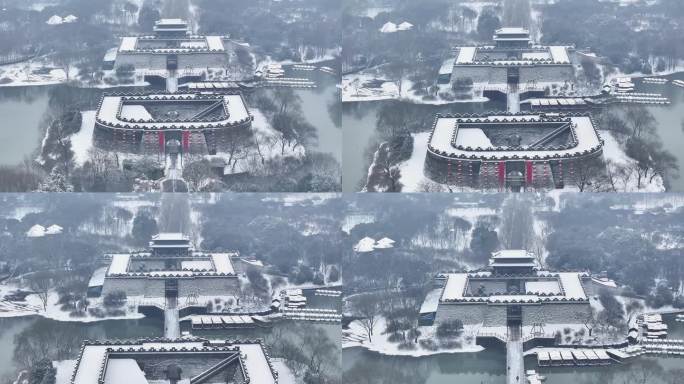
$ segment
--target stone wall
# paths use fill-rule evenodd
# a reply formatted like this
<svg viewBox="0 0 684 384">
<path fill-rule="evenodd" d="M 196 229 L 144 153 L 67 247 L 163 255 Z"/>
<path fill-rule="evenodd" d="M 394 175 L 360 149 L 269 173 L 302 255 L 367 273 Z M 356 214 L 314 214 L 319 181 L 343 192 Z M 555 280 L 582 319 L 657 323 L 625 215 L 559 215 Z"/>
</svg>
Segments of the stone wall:
<svg viewBox="0 0 684 384">
<path fill-rule="evenodd" d="M 102 295 L 103 296 L 116 291 L 121 291 L 125 292 L 127 296 L 164 297 L 164 280 L 158 279 L 130 278 L 106 278 L 103 286 Z"/>
<path fill-rule="evenodd" d="M 226 66 L 229 60 L 229 55 L 225 52 L 209 52 L 205 53 L 178 54 L 178 70 L 182 72 L 185 68 L 202 69 L 209 67 L 218 68 Z M 115 66 L 119 67 L 123 65 L 131 64 L 137 69 L 143 70 L 147 69 L 154 70 L 165 70 L 167 62 L 167 55 L 163 54 L 141 53 L 131 53 L 125 52 L 118 54 Z"/>
<path fill-rule="evenodd" d="M 186 297 L 191 294 L 198 294 L 204 296 L 227 295 L 239 294 L 239 283 L 237 277 L 197 277 L 192 279 L 178 279 L 179 297 Z M 128 296 L 164 297 L 165 293 L 165 279 L 161 278 L 154 279 L 138 278 L 107 278 L 103 286 L 102 297 L 114 291 L 123 291 Z"/>
<path fill-rule="evenodd" d="M 471 65 L 455 65 L 451 78 L 453 83 L 458 79 L 471 79 L 475 83 L 501 83 L 505 84 L 507 81 L 507 69 L 504 67 L 495 67 Z"/>
<path fill-rule="evenodd" d="M 435 320 L 435 326 L 448 320 L 459 319 L 465 324 L 477 324 L 481 323 L 485 326 L 493 327 L 496 326 L 505 326 L 507 323 L 507 305 L 495 305 L 483 303 L 479 304 L 444 304 L 440 303 L 437 312 Z M 544 304 L 526 305 L 522 306 L 523 325 L 531 325 L 535 323 L 555 324 L 572 323 L 579 323 L 583 319 L 591 315 L 591 309 L 589 303 L 542 303 Z"/>
<path fill-rule="evenodd" d="M 520 73 L 519 84 L 524 85 L 529 82 L 559 82 L 561 83 L 567 80 L 571 82 L 574 80 L 574 73 L 572 65 L 568 64 L 566 65 L 543 65 L 532 67 L 520 67 Z"/>
<path fill-rule="evenodd" d="M 484 326 L 506 326 L 506 306 L 502 305 L 489 305 L 485 303 L 477 304 L 441 304 L 440 302 L 435 319 L 435 326 L 443 322 L 450 320 L 459 319 L 465 324 L 476 324 L 483 323 Z"/>
<path fill-rule="evenodd" d="M 192 279 L 183 279 L 179 280 L 179 289 L 178 296 L 182 298 L 192 294 L 197 294 L 201 296 L 214 296 L 218 295 L 223 296 L 239 294 L 239 283 L 237 278 L 233 277 L 229 278 L 221 277 L 197 277 Z"/>
<path fill-rule="evenodd" d="M 591 315 L 590 303 L 544 303 L 540 305 L 526 306 L 522 307 L 523 325 L 531 325 L 534 323 L 556 324 L 571 323 L 580 323 L 582 319 L 586 318 Z"/>
<path fill-rule="evenodd" d="M 519 84 L 523 85 L 531 81 L 542 82 L 555 82 L 574 81 L 574 71 L 571 64 L 565 64 L 561 65 L 519 66 Z M 500 66 L 455 65 L 451 78 L 453 82 L 459 79 L 470 78 L 475 83 L 507 84 L 507 67 Z"/>
</svg>

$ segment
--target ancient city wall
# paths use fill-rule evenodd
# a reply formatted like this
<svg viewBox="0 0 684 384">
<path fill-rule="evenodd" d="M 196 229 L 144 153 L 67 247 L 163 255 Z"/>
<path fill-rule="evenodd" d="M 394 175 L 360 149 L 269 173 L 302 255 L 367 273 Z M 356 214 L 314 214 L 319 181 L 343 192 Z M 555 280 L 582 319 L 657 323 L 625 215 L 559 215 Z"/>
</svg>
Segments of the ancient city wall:
<svg viewBox="0 0 684 384">
<path fill-rule="evenodd" d="M 485 303 L 477 304 L 439 304 L 435 320 L 435 326 L 443 322 L 450 320 L 459 319 L 465 324 L 476 324 L 483 323 L 484 326 L 506 326 L 506 306 L 502 305 L 489 305 Z"/>
<path fill-rule="evenodd" d="M 540 305 L 528 306 L 522 306 L 523 325 L 529 325 L 536 323 L 553 324 L 574 323 L 579 323 L 584 319 L 591 315 L 590 303 L 544 303 Z"/>
</svg>

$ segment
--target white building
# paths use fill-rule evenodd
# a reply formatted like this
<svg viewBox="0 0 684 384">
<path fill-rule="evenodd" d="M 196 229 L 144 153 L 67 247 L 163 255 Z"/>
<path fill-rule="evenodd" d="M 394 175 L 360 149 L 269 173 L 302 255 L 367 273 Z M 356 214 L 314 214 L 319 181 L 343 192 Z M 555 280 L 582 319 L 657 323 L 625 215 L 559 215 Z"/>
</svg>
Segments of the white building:
<svg viewBox="0 0 684 384">
<path fill-rule="evenodd" d="M 571 46 L 544 46 L 533 44 L 530 37 L 529 31 L 521 28 L 503 28 L 496 31 L 493 39 L 494 45 L 486 46 L 475 46 L 459 47 L 456 59 L 450 59 L 447 66 L 441 70 L 438 82 L 447 83 L 471 82 L 482 87 L 487 90 L 504 92 L 508 83 L 520 84 L 521 91 L 542 91 L 554 84 L 563 84 L 568 83 L 572 86 L 574 79 L 574 71 L 571 59 L 571 55 L 575 48 Z"/>
<path fill-rule="evenodd" d="M 101 295 L 106 295 L 113 292 L 122 291 L 128 296 L 142 296 L 156 298 L 172 295 L 178 297 L 201 296 L 226 296 L 238 294 L 239 288 L 238 277 L 231 259 L 238 256 L 237 253 L 209 253 L 193 250 L 187 237 L 179 233 L 162 233 L 153 237 L 148 251 L 138 252 L 110 254 L 105 256 L 109 264 L 104 274 L 104 279 L 98 278 L 90 281 L 102 282 Z M 97 287 L 93 284 L 88 291 L 97 292 Z M 98 270 L 97 274 L 101 275 L 102 271 Z"/>
<path fill-rule="evenodd" d="M 443 284 L 436 307 L 433 305 L 424 307 L 435 311 L 433 318 L 436 324 L 449 320 L 457 319 L 466 324 L 481 324 L 485 327 L 499 327 L 514 324 L 520 325 L 581 323 L 592 316 L 588 294 L 591 277 L 584 272 L 553 272 L 540 269 L 534 255 L 524 250 L 507 250 L 494 253 L 491 259 L 489 267 L 483 270 L 442 274 L 437 277 Z M 421 318 L 430 318 L 430 313 L 421 313 Z"/>
<path fill-rule="evenodd" d="M 154 34 L 149 36 L 130 36 L 122 38 L 115 56 L 111 54 L 106 56 L 105 65 L 106 70 L 124 65 L 131 65 L 139 70 L 204 70 L 208 68 L 222 68 L 227 65 L 234 46 L 227 36 L 196 36 L 190 34 L 187 23 L 180 19 L 163 19 L 156 22 L 154 28 Z"/>
</svg>

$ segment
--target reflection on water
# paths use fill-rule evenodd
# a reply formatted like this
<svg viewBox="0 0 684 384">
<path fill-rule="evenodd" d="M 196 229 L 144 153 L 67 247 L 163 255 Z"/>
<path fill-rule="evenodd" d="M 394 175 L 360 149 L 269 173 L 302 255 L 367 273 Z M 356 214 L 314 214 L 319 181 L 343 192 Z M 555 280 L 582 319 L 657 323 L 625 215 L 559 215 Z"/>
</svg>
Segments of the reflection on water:
<svg viewBox="0 0 684 384">
<path fill-rule="evenodd" d="M 664 148 L 674 155 L 677 159 L 682 176 L 677 179 L 668 180 L 672 192 L 684 192 L 684 151 L 681 150 L 684 143 L 684 88 L 675 86 L 671 84 L 662 85 L 637 82 L 637 92 L 660 93 L 671 100 L 672 105 L 660 107 L 654 106 L 647 107 L 653 114 L 657 122 L 657 131 L 664 144 Z M 680 73 L 666 77 L 671 80 L 684 80 L 684 73 Z"/>
<path fill-rule="evenodd" d="M 7 87 L 0 89 L 0 115 L 2 119 L 0 125 L 0 142 L 5 144 L 0 152 L 0 165 L 14 165 L 19 164 L 33 153 L 40 144 L 42 137 L 41 121 L 48 108 L 48 87 Z"/>
<path fill-rule="evenodd" d="M 396 130 L 407 129 L 411 132 L 427 131 L 431 129 L 436 114 L 463 113 L 484 113 L 506 109 L 505 101 L 491 101 L 484 103 L 458 103 L 440 106 L 416 104 L 391 100 L 379 101 L 343 103 L 342 109 L 343 129 L 343 192 L 350 192 L 357 191 L 365 180 L 369 163 L 368 150 L 375 151 L 375 143 L 378 139 L 377 131 L 382 121 L 388 121 L 388 125 L 393 124 L 400 124 L 400 127 L 390 127 Z M 397 116 L 403 116 L 404 121 L 400 123 L 393 123 L 403 118 L 396 119 Z"/>
<path fill-rule="evenodd" d="M 306 120 L 316 128 L 318 136 L 318 142 L 316 149 L 321 152 L 331 154 L 340 162 L 342 154 L 342 132 L 340 128 L 340 92 L 336 85 L 335 79 L 329 75 L 316 72 L 309 76 L 311 77 L 317 81 L 318 87 L 313 89 L 296 89 L 295 92 L 302 100 L 302 111 Z M 309 72 L 305 72 L 308 77 Z"/>
<path fill-rule="evenodd" d="M 16 371 L 19 367 L 15 360 L 23 356 L 40 355 L 47 352 L 50 358 L 71 359 L 75 358 L 79 347 L 84 339 L 127 339 L 145 337 L 163 337 L 163 320 L 149 318 L 130 320 L 109 320 L 91 323 L 61 322 L 34 316 L 32 317 L 0 318 L 0 374 L 0 383 L 6 378 L 15 376 Z M 19 344 L 22 348 L 18 349 Z"/>
<path fill-rule="evenodd" d="M 416 358 L 410 357 L 385 356 L 359 348 L 352 348 L 343 350 L 343 373 L 345 382 L 376 384 L 502 384 L 506 382 L 505 350 L 486 350 L 478 353 L 450 354 Z M 680 383 L 682 362 L 682 358 L 652 357 L 642 357 L 634 359 L 625 364 L 595 367 L 538 367 L 534 356 L 526 357 L 525 370 L 536 370 L 546 377 L 545 383 L 552 384 L 661 384 Z M 520 384 L 525 381 L 521 377 Z"/>
<path fill-rule="evenodd" d="M 505 351 L 491 349 L 476 353 L 452 354 L 445 354 L 420 358 L 406 357 L 386 356 L 359 348 L 352 348 L 343 350 L 343 382 L 389 384 L 501 384 L 505 383 Z"/>
</svg>

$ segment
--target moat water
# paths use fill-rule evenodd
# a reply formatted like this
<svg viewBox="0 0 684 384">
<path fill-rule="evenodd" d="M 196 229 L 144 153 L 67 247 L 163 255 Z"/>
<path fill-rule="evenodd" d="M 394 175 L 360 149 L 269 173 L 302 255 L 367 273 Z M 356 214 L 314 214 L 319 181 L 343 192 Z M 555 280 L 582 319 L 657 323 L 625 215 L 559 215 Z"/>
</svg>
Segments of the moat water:
<svg viewBox="0 0 684 384">
<path fill-rule="evenodd" d="M 65 358 L 72 359 L 76 357 L 80 345 L 84 339 L 128 339 L 146 337 L 163 337 L 163 320 L 150 318 L 123 320 L 108 320 L 88 323 L 72 322 L 63 322 L 42 318 L 38 316 L 28 317 L 0 318 L 0 345 L 4 346 L 0 350 L 0 383 L 4 383 L 11 378 L 15 379 L 17 371 L 20 366 L 15 359 L 17 355 L 23 353 L 16 348 L 20 343 L 25 346 L 32 345 L 31 349 L 43 346 L 50 349 L 57 348 L 64 351 Z"/>
<path fill-rule="evenodd" d="M 50 115 L 54 114 L 62 102 L 72 105 L 77 100 L 81 110 L 95 109 L 104 89 L 80 88 L 64 85 L 49 85 L 47 86 L 32 86 L 0 87 L 0 141 L 4 143 L 12 142 L 0 152 L 0 166 L 20 165 L 26 159 L 33 160 L 40 149 Z M 339 162 L 341 159 L 341 149 L 342 133 L 340 125 L 339 91 L 334 77 L 317 71 L 301 73 L 308 74 L 317 81 L 318 87 L 313 89 L 298 89 L 294 92 L 301 98 L 304 117 L 317 129 L 318 140 L 314 147 L 317 151 L 332 154 Z M 106 92 L 113 92 L 120 89 L 110 88 Z M 128 87 L 123 90 L 133 91 L 135 88 Z"/>
<path fill-rule="evenodd" d="M 367 382 L 381 384 L 447 384 L 451 383 L 468 384 L 504 384 L 506 380 L 506 352 L 503 346 L 499 348 L 491 348 L 475 353 L 442 354 L 424 357 L 410 357 L 388 356 L 356 347 L 343 350 L 343 375 L 349 375 L 350 381 L 356 375 L 378 378 Z M 634 358 L 622 364 L 615 364 L 608 366 L 584 367 L 537 367 L 535 356 L 528 356 L 525 360 L 525 370 L 535 370 L 547 378 L 545 384 L 616 384 L 633 383 L 666 384 L 679 382 L 676 369 L 681 369 L 684 363 L 684 357 L 644 356 Z M 673 315 L 666 315 L 664 318 L 669 327 L 669 338 L 684 339 L 684 323 L 675 321 Z M 521 378 L 520 383 L 526 382 Z"/>
<path fill-rule="evenodd" d="M 107 320 L 89 323 L 73 322 L 63 322 L 47 319 L 37 316 L 0 318 L 0 353 L 0 384 L 11 383 L 22 366 L 18 361 L 27 349 L 21 347 L 30 345 L 29 350 L 34 351 L 44 347 L 54 353 L 56 348 L 60 349 L 60 360 L 73 359 L 77 357 L 79 347 L 85 339 L 95 340 L 116 339 L 120 340 L 163 337 L 164 320 L 160 318 L 151 318 L 116 320 Z M 299 335 L 309 332 L 314 327 L 322 330 L 324 335 L 335 345 L 340 345 L 341 333 L 339 324 L 315 324 L 317 323 L 284 321 L 276 323 L 272 328 L 263 328 L 228 330 L 190 331 L 191 335 L 204 338 L 228 340 L 261 339 L 269 346 L 279 340 L 285 339 L 297 344 L 301 342 Z"/>
<path fill-rule="evenodd" d="M 345 192 L 358 191 L 363 184 L 367 175 L 369 162 L 369 151 L 374 151 L 377 147 L 379 121 L 393 114 L 410 112 L 413 121 L 425 127 L 422 131 L 429 131 L 436 113 L 482 113 L 490 111 L 500 111 L 506 109 L 505 101 L 491 101 L 484 103 L 457 103 L 445 106 L 420 105 L 392 100 L 344 103 L 342 108 L 343 130 L 343 188 Z M 636 92 L 660 93 L 671 100 L 672 104 L 667 106 L 647 106 L 657 120 L 657 133 L 667 150 L 676 157 L 682 174 L 681 178 L 671 178 L 667 181 L 671 192 L 684 192 L 684 153 L 681 149 L 684 145 L 684 88 L 675 86 L 670 83 L 663 85 L 643 83 L 637 79 L 636 84 Z M 670 80 L 678 79 L 684 80 L 684 72 L 664 77 Z"/>
</svg>

